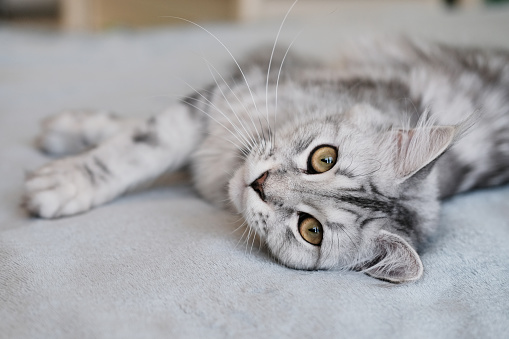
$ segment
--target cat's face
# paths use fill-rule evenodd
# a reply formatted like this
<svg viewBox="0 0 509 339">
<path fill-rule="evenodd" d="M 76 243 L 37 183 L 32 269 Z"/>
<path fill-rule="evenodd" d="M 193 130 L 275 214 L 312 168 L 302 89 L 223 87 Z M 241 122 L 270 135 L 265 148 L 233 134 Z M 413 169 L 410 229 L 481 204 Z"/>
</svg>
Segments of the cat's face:
<svg viewBox="0 0 509 339">
<path fill-rule="evenodd" d="M 395 170 L 394 153 L 400 145 L 387 136 L 386 126 L 374 124 L 360 124 L 348 114 L 326 116 L 310 114 L 307 119 L 289 124 L 276 133 L 273 143 L 266 143 L 259 151 L 253 150 L 243 165 L 238 169 L 230 183 L 229 194 L 238 211 L 242 213 L 250 226 L 256 230 L 278 261 L 290 267 L 301 269 L 355 268 L 364 270 L 374 276 L 396 282 L 417 279 L 422 273 L 422 265 L 417 255 L 408 242 L 415 236 L 414 223 L 421 221 L 422 216 L 402 201 L 402 194 L 408 194 L 412 190 Z M 383 272 L 390 263 L 380 264 L 384 258 L 389 259 L 391 248 L 401 253 L 404 267 L 388 275 Z M 422 192 L 421 203 L 431 203 L 430 213 L 436 213 L 436 198 L 432 192 Z M 392 232 L 403 227 L 409 228 L 403 234 L 406 240 Z"/>
</svg>

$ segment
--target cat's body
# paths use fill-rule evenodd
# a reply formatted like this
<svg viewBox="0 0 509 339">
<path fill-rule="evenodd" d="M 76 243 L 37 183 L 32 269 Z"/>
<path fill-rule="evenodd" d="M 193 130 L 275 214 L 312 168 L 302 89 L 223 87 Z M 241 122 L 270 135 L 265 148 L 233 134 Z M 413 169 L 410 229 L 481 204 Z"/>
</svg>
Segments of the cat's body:
<svg viewBox="0 0 509 339">
<path fill-rule="evenodd" d="M 64 114 L 47 120 L 41 142 L 43 148 L 50 153 L 72 153 L 91 145 L 99 146 L 83 155 L 54 162 L 35 172 L 27 181 L 26 204 L 32 213 L 48 218 L 78 213 L 110 200 L 143 181 L 190 163 L 196 188 L 208 200 L 217 205 L 236 209 L 262 238 L 273 255 L 287 266 L 305 269 L 344 268 L 361 270 L 377 278 L 398 282 L 418 279 L 422 274 L 422 265 L 416 251 L 436 227 L 440 199 L 475 188 L 509 182 L 509 53 L 462 49 L 401 41 L 383 46 L 370 45 L 355 52 L 349 50 L 336 65 L 325 66 L 283 53 L 276 53 L 267 79 L 270 51 L 263 58 L 255 57 L 238 69 L 233 77 L 224 78 L 212 69 L 216 84 L 192 95 L 162 114 L 142 122 L 123 121 L 100 114 Z M 281 77 L 278 72 L 284 59 Z"/>
</svg>

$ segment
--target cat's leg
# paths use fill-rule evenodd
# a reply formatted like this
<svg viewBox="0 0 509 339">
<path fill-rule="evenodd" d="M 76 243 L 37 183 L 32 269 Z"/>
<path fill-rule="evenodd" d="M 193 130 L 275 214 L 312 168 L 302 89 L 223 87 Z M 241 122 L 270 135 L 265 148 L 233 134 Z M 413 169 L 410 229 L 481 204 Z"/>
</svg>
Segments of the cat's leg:
<svg viewBox="0 0 509 339">
<path fill-rule="evenodd" d="M 76 154 L 98 145 L 101 142 L 128 128 L 134 127 L 141 120 L 126 118 L 120 118 L 107 111 L 71 110 L 73 111 L 65 111 L 47 118 L 42 123 L 41 132 L 37 140 L 37 146 L 46 153 L 57 156 Z"/>
<path fill-rule="evenodd" d="M 52 218 L 79 213 L 111 200 L 132 188 L 156 177 L 168 170 L 174 170 L 184 165 L 188 160 L 201 139 L 203 120 L 184 105 L 175 105 L 160 115 L 151 118 L 130 129 L 116 135 L 89 151 L 80 155 L 54 161 L 37 170 L 27 178 L 25 185 L 25 206 L 32 214 L 45 218 Z"/>
</svg>

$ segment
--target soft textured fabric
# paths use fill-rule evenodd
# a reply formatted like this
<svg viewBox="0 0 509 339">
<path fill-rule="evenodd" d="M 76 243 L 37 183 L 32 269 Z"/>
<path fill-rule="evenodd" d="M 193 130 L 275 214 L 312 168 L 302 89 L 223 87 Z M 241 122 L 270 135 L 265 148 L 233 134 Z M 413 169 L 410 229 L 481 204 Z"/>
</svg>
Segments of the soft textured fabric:
<svg viewBox="0 0 509 339">
<path fill-rule="evenodd" d="M 185 175 L 175 175 L 152 190 L 129 195 L 82 215 L 54 220 L 32 219 L 19 207 L 24 173 L 50 160 L 33 148 L 39 119 L 64 108 L 79 107 L 106 108 L 131 116 L 153 113 L 189 91 L 188 85 L 200 87 L 212 79 L 202 58 L 206 58 L 224 71 L 231 62 L 228 55 L 210 35 L 192 27 L 138 32 L 120 31 L 97 35 L 68 35 L 0 27 L 0 338 L 128 338 L 231 337 L 458 338 L 509 338 L 509 186 L 461 195 L 444 203 L 439 230 L 421 255 L 426 271 L 419 282 L 398 285 L 382 282 L 358 273 L 329 271 L 312 272 L 292 270 L 279 265 L 255 243 L 242 242 L 239 218 L 213 207 L 199 198 Z M 360 12 L 334 13 L 311 22 L 288 22 L 282 38 L 288 42 L 305 26 L 305 31 L 296 44 L 297 49 L 332 58 L 344 37 L 374 32 L 404 32 L 448 42 L 509 48 L 509 10 L 503 7 L 482 13 L 445 13 L 425 7 L 399 7 L 376 14 Z M 237 56 L 262 43 L 270 43 L 277 33 L 278 21 L 248 25 L 207 25 Z"/>
</svg>

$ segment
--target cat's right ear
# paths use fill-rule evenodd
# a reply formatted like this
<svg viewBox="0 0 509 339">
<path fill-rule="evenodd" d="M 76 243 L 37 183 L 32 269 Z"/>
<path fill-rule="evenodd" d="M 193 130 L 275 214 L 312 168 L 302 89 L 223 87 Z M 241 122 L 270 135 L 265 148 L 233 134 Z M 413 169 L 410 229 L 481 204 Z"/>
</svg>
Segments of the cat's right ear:
<svg viewBox="0 0 509 339">
<path fill-rule="evenodd" d="M 430 127 L 423 127 L 412 129 L 403 129 L 391 131 L 391 137 L 395 151 L 393 155 L 393 160 L 395 172 L 398 179 L 402 182 L 411 177 L 424 168 L 429 166 L 451 146 L 457 133 L 455 126 L 434 126 Z"/>
</svg>

